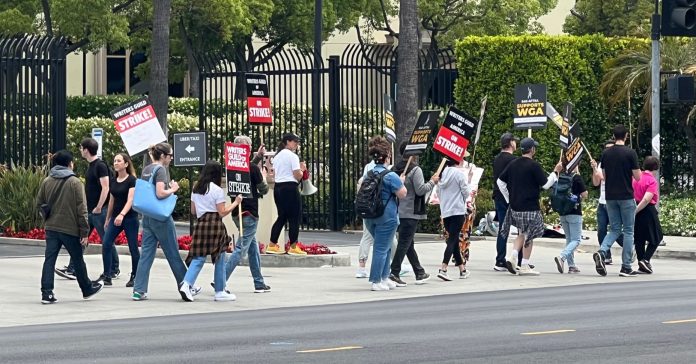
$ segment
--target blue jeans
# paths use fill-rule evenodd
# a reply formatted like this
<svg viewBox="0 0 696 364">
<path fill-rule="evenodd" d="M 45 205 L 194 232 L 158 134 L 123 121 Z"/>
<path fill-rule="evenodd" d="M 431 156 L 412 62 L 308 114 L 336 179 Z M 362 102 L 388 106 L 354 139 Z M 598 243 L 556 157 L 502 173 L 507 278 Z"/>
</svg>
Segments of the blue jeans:
<svg viewBox="0 0 696 364">
<path fill-rule="evenodd" d="M 106 257 L 116 256 L 114 245 L 116 237 L 123 231 L 125 232 L 131 257 L 132 267 L 131 274 L 135 275 L 140 257 L 138 245 L 138 239 L 139 223 L 137 215 L 124 217 L 120 226 L 114 225 L 114 218 L 111 219 L 106 229 L 102 243 L 102 254 L 104 270 L 103 273 L 106 276 L 110 276 L 114 270 L 112 259 Z"/>
<path fill-rule="evenodd" d="M 101 213 L 95 214 L 90 211 L 88 213 L 88 221 L 90 234 L 94 228 L 96 230 L 98 235 L 103 244 L 105 231 L 104 227 L 106 218 L 107 207 L 103 207 Z M 114 248 L 112 251 L 112 270 L 119 270 L 119 260 L 117 251 Z M 69 271 L 74 271 L 74 265 L 71 257 L 68 267 Z M 102 255 L 105 255 L 104 249 L 102 246 Z M 83 253 L 85 248 L 86 247 L 82 247 Z"/>
<path fill-rule="evenodd" d="M 214 265 L 214 284 L 216 292 L 222 292 L 225 287 L 225 253 L 221 252 L 218 256 L 215 264 Z M 206 261 L 207 256 L 198 256 L 192 258 L 191 262 L 183 280 L 185 282 L 192 286 L 195 284 L 197 277 Z"/>
<path fill-rule="evenodd" d="M 384 219 L 384 216 L 377 219 L 364 219 L 367 229 L 374 238 L 372 262 L 370 272 L 369 281 L 373 283 L 378 283 L 389 277 L 390 269 L 391 246 L 398 224 L 398 219 Z"/>
<path fill-rule="evenodd" d="M 574 253 L 581 241 L 582 229 L 582 224 L 583 220 L 581 215 L 567 215 L 565 216 L 560 216 L 560 221 L 566 237 L 566 244 L 565 248 L 560 255 L 567 262 L 569 267 L 575 267 L 574 257 Z"/>
<path fill-rule="evenodd" d="M 258 218 L 250 215 L 243 217 L 243 236 L 239 237 L 235 245 L 235 248 L 225 265 L 226 281 L 227 281 L 244 256 L 248 255 L 249 266 L 254 282 L 255 288 L 262 288 L 266 286 L 260 268 L 260 254 L 258 244 L 256 240 L 256 234 L 258 222 Z M 239 227 L 239 219 L 233 218 L 236 226 Z"/>
<path fill-rule="evenodd" d="M 622 268 L 631 269 L 632 256 L 634 244 L 634 230 L 636 203 L 634 199 L 628 200 L 607 200 L 606 208 L 608 215 L 610 228 L 608 233 L 603 240 L 600 249 L 600 253 L 605 257 L 611 246 L 619 237 L 623 231 Z"/>
<path fill-rule="evenodd" d="M 599 203 L 597 207 L 597 230 L 598 242 L 601 247 L 603 241 L 607 234 L 607 229 L 609 224 L 609 220 L 608 215 L 606 208 L 606 204 Z M 620 235 L 616 242 L 621 246 L 623 246 L 623 235 Z M 605 257 L 607 259 L 611 259 L 611 250 L 607 250 Z"/>
<path fill-rule="evenodd" d="M 179 283 L 183 281 L 187 270 L 179 254 L 178 245 L 174 223 L 171 217 L 167 220 L 163 222 L 144 216 L 142 220 L 142 240 L 141 255 L 137 269 L 137 273 L 134 284 L 134 292 L 147 293 L 150 271 L 156 254 L 158 241 L 173 274 L 178 288 Z"/>
</svg>

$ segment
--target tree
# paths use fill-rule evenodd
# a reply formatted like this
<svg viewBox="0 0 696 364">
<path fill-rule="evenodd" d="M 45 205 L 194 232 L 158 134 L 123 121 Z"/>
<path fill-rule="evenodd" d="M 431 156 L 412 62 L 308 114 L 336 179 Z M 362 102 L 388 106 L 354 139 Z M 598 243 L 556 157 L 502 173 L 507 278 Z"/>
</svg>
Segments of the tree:
<svg viewBox="0 0 696 364">
<path fill-rule="evenodd" d="M 607 70 L 600 86 L 600 92 L 609 102 L 610 108 L 614 109 L 618 106 L 627 102 L 629 97 L 637 95 L 643 98 L 643 106 L 640 120 L 644 123 L 651 120 L 651 49 L 650 44 L 646 42 L 642 48 L 624 53 L 606 63 Z M 696 75 L 696 42 L 692 39 L 683 39 L 672 37 L 667 37 L 662 40 L 661 69 L 666 70 L 677 70 L 687 74 Z M 696 145 L 696 134 L 690 121 L 696 114 L 696 106 L 679 105 L 674 109 L 675 115 L 679 122 L 679 129 L 687 138 L 691 156 L 691 163 L 692 175 L 696 176 Z"/>
<path fill-rule="evenodd" d="M 563 28 L 565 32 L 573 35 L 600 34 L 607 36 L 622 36 L 649 37 L 651 28 L 651 15 L 654 10 L 654 1 L 614 0 L 610 1 L 600 0 L 576 0 L 575 6 L 567 17 Z"/>
<path fill-rule="evenodd" d="M 151 45 L 152 50 L 150 59 L 152 67 L 150 78 L 150 99 L 154 109 L 165 135 L 168 135 L 167 115 L 168 101 L 168 93 L 169 79 L 168 75 L 169 57 L 169 45 L 171 6 L 171 0 L 155 0 L 153 8 L 153 21 Z"/>
<path fill-rule="evenodd" d="M 416 0 L 401 0 L 399 10 L 399 22 L 400 22 L 398 51 L 397 56 L 397 70 L 396 121 L 397 135 L 396 146 L 400 145 L 402 141 L 407 140 L 416 122 L 416 117 L 418 105 L 418 68 L 420 44 L 418 10 Z"/>
</svg>

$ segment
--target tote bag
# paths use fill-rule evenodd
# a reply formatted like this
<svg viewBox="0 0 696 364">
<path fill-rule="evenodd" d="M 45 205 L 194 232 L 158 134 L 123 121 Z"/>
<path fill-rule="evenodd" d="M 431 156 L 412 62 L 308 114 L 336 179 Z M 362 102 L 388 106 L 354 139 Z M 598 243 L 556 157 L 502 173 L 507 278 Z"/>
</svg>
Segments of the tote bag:
<svg viewBox="0 0 696 364">
<path fill-rule="evenodd" d="M 135 188 L 133 204 L 133 209 L 139 213 L 159 221 L 165 221 L 170 218 L 175 207 L 177 199 L 177 195 L 173 194 L 163 199 L 159 199 L 156 194 L 156 186 L 153 182 L 155 176 L 158 170 L 162 166 L 158 166 L 154 168 L 151 176 L 148 181 L 141 179 L 137 179 Z"/>
</svg>

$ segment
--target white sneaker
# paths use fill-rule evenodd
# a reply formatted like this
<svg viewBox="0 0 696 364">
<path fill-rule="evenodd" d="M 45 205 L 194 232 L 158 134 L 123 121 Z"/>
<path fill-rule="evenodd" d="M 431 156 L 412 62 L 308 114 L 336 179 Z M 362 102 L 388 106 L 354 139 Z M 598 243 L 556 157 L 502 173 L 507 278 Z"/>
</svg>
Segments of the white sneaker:
<svg viewBox="0 0 696 364">
<path fill-rule="evenodd" d="M 237 296 L 232 293 L 228 293 L 224 291 L 219 291 L 221 292 L 216 292 L 214 300 L 217 301 L 235 301 Z"/>
<path fill-rule="evenodd" d="M 470 271 L 466 270 L 462 271 L 460 271 L 459 278 L 460 279 L 467 279 L 470 275 Z"/>
<path fill-rule="evenodd" d="M 412 272 L 412 268 L 410 264 L 402 264 L 399 276 L 403 276 L 411 272 Z"/>
<path fill-rule="evenodd" d="M 389 289 L 389 287 L 380 282 L 381 283 L 372 283 L 371 290 L 374 291 L 388 291 Z"/>
<path fill-rule="evenodd" d="M 382 280 L 381 284 L 385 285 L 391 290 L 395 289 L 397 287 L 396 283 L 388 279 Z"/>
<path fill-rule="evenodd" d="M 356 270 L 355 278 L 366 278 L 368 277 L 368 273 L 366 270 L 366 268 L 358 268 L 357 272 Z"/>
<path fill-rule="evenodd" d="M 202 287 L 198 286 L 192 286 L 191 288 L 191 292 L 194 297 L 198 295 L 202 291 Z"/>
<path fill-rule="evenodd" d="M 532 276 L 536 276 L 540 275 L 540 272 L 534 270 L 527 264 L 521 266 L 519 271 L 519 275 L 523 276 L 527 275 Z"/>
<path fill-rule="evenodd" d="M 188 302 L 192 302 L 194 301 L 194 297 L 192 291 L 192 286 L 185 282 L 182 282 L 179 287 L 179 291 L 181 296 L 183 300 Z"/>
</svg>

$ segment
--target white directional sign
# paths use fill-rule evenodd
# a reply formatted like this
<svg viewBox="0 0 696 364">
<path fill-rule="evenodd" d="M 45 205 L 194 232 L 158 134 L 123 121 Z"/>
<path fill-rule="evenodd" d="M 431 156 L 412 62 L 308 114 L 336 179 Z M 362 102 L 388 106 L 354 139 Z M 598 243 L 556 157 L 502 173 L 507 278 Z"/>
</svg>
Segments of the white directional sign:
<svg viewBox="0 0 696 364">
<path fill-rule="evenodd" d="M 207 160 L 206 149 L 207 142 L 206 140 L 206 132 L 188 132 L 184 133 L 177 133 L 173 135 L 174 143 L 173 147 L 174 151 L 174 166 L 204 166 Z"/>
</svg>

